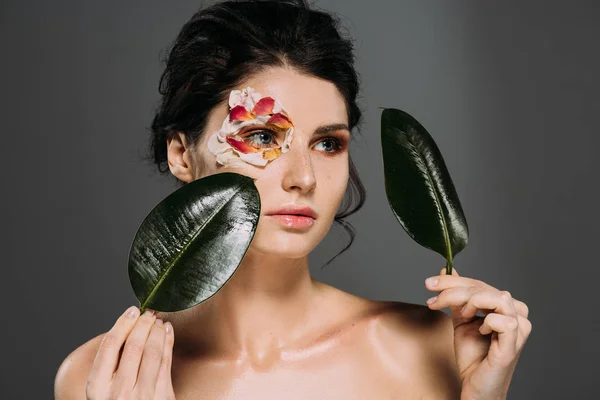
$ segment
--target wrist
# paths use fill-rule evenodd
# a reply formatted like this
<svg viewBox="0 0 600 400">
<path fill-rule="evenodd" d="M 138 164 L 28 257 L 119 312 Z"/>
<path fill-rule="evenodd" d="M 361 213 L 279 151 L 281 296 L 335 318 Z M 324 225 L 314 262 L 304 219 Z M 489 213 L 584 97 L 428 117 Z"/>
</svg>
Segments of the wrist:
<svg viewBox="0 0 600 400">
<path fill-rule="evenodd" d="M 483 396 L 485 397 L 479 396 L 475 396 L 468 394 L 461 394 L 460 400 L 507 400 L 507 396 L 506 395 L 494 396 Z"/>
<path fill-rule="evenodd" d="M 499 394 L 478 394 L 461 392 L 460 400 L 507 400 L 507 393 Z"/>
</svg>

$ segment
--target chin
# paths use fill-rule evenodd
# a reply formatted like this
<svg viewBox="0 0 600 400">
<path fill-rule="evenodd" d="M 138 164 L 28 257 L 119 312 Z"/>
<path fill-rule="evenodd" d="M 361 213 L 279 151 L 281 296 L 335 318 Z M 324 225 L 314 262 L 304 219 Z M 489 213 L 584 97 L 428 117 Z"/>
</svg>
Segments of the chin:
<svg viewBox="0 0 600 400">
<path fill-rule="evenodd" d="M 277 225 L 277 223 L 259 223 L 259 224 L 251 245 L 251 250 L 257 252 L 274 256 L 280 256 L 286 258 L 301 258 L 307 256 L 320 242 L 327 233 L 316 220 L 314 225 L 308 229 L 292 229 Z"/>
</svg>

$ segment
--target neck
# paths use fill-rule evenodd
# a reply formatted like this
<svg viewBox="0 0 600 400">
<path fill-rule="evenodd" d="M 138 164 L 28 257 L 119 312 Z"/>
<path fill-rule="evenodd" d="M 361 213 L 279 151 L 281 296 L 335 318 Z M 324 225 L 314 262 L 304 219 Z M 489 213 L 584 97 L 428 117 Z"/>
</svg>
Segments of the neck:
<svg viewBox="0 0 600 400">
<path fill-rule="evenodd" d="M 214 357 L 240 360 L 248 359 L 254 364 L 268 363 L 274 358 L 278 358 L 283 348 L 301 337 L 309 329 L 312 312 L 317 303 L 318 282 L 313 280 L 310 275 L 307 256 L 297 259 L 285 259 L 272 255 L 257 252 L 249 249 L 237 271 L 222 289 L 205 303 L 194 308 L 189 339 L 194 344 L 200 344 L 200 352 Z"/>
</svg>

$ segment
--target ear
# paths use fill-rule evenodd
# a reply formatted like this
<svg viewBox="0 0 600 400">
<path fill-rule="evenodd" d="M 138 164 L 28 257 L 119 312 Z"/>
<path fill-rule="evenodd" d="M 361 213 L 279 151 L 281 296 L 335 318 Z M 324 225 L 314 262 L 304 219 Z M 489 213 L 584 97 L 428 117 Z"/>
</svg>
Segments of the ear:
<svg viewBox="0 0 600 400">
<path fill-rule="evenodd" d="M 184 133 L 180 132 L 177 132 L 167 139 L 167 155 L 170 172 L 181 181 L 188 183 L 194 180 L 194 174 L 192 160 L 191 150 Z"/>
</svg>

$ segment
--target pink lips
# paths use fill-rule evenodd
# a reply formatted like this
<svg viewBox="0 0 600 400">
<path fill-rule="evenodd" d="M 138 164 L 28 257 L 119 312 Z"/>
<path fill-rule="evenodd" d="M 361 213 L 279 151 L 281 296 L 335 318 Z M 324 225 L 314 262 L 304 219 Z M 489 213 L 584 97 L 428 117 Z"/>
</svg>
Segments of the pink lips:
<svg viewBox="0 0 600 400">
<path fill-rule="evenodd" d="M 305 216 L 295 215 L 275 214 L 277 215 L 269 215 L 274 218 L 287 227 L 294 228 L 307 228 L 313 225 L 314 219 L 310 217 Z"/>
<path fill-rule="evenodd" d="M 294 228 L 307 228 L 312 226 L 317 216 L 316 212 L 309 207 L 302 207 L 294 205 L 289 205 L 278 210 L 267 213 L 267 215 L 277 220 L 287 227 Z"/>
</svg>

